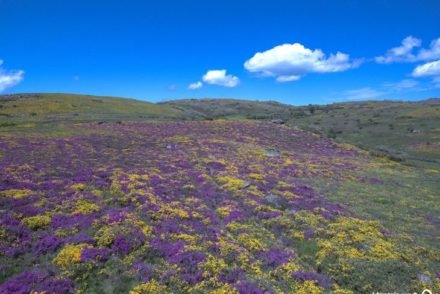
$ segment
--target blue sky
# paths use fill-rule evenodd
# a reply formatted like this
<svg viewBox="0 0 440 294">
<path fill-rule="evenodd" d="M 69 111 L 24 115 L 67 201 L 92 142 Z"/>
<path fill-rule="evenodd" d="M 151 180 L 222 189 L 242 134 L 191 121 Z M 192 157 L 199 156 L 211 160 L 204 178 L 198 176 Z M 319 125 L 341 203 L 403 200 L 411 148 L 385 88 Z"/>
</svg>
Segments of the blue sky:
<svg viewBox="0 0 440 294">
<path fill-rule="evenodd" d="M 0 0 L 0 90 L 4 93 L 35 92 L 63 92 L 130 97 L 150 101 L 159 101 L 180 98 L 225 97 L 282 101 L 293 104 L 326 103 L 351 100 L 374 99 L 394 99 L 419 100 L 440 95 L 440 0 L 397 1 L 357 0 L 311 1 L 273 0 L 249 1 L 238 0 L 208 1 L 151 1 L 77 0 L 73 1 L 47 0 Z"/>
</svg>

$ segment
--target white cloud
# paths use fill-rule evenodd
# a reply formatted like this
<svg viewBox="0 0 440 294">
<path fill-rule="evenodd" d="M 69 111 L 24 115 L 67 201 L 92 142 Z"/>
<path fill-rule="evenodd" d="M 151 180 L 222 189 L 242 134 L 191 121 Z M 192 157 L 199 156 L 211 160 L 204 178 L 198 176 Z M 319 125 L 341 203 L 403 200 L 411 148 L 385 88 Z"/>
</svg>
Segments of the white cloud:
<svg viewBox="0 0 440 294">
<path fill-rule="evenodd" d="M 281 75 L 283 76 L 279 76 L 275 79 L 279 82 L 287 82 L 299 80 L 302 77 L 297 75 L 291 75 L 289 76 L 285 75 Z"/>
<path fill-rule="evenodd" d="M 337 97 L 327 99 L 330 101 L 346 101 L 353 100 L 351 101 L 362 100 L 372 100 L 383 97 L 386 98 L 398 97 L 404 93 L 416 92 L 420 92 L 428 90 L 432 88 L 422 84 L 418 80 L 412 79 L 404 79 L 399 81 L 394 82 L 390 82 L 384 83 L 376 87 L 365 87 L 356 89 L 352 89 L 344 91 L 342 91 Z M 440 87 L 440 78 L 438 83 Z"/>
<path fill-rule="evenodd" d="M 16 85 L 22 81 L 24 77 L 24 71 L 21 70 L 17 71 L 7 71 L 1 68 L 0 69 L 0 93 L 4 91 L 6 89 L 12 87 Z M 3 60 L 0 60 L 0 67 L 3 63 Z"/>
<path fill-rule="evenodd" d="M 378 63 L 383 63 L 408 62 L 429 61 L 434 60 L 440 58 L 440 38 L 433 40 L 430 44 L 429 48 L 421 48 L 417 53 L 413 51 L 416 48 L 421 47 L 421 40 L 412 36 L 408 36 L 401 42 L 401 46 L 395 47 L 389 50 L 382 56 L 376 57 L 375 60 Z"/>
<path fill-rule="evenodd" d="M 386 94 L 386 92 L 376 90 L 372 88 L 368 87 L 364 87 L 364 88 L 348 90 L 344 91 L 342 97 L 346 100 L 365 100 L 374 99 L 382 96 Z"/>
<path fill-rule="evenodd" d="M 412 75 L 412 76 L 417 77 L 439 76 L 440 76 L 440 60 L 436 60 L 438 61 L 429 62 L 418 66 L 413 70 Z"/>
<path fill-rule="evenodd" d="M 418 60 L 427 61 L 438 59 L 440 59 L 440 38 L 433 40 L 430 44 L 430 45 L 429 49 L 421 49 L 418 54 L 417 57 Z"/>
<path fill-rule="evenodd" d="M 421 46 L 421 40 L 416 38 L 412 36 L 409 36 L 401 41 L 401 46 L 395 47 L 387 51 L 384 56 L 380 56 L 375 58 L 376 62 L 381 63 L 406 62 L 416 61 L 416 56 L 412 52 L 414 48 Z"/>
<path fill-rule="evenodd" d="M 360 61 L 354 62 L 350 61 L 349 55 L 339 52 L 335 54 L 331 54 L 327 57 L 320 49 L 313 50 L 306 48 L 300 43 L 283 44 L 263 52 L 258 52 L 251 58 L 245 62 L 244 67 L 250 72 L 261 74 L 263 76 L 275 77 L 280 82 L 294 81 L 309 73 L 317 73 L 340 72 L 359 66 Z"/>
<path fill-rule="evenodd" d="M 416 80 L 412 79 L 405 79 L 398 82 L 392 83 L 386 83 L 382 86 L 392 91 L 400 92 L 401 91 L 408 90 L 416 88 L 419 84 L 420 83 Z"/>
<path fill-rule="evenodd" d="M 202 79 L 205 83 L 210 84 L 222 86 L 231 88 L 236 87 L 239 83 L 240 81 L 238 77 L 232 75 L 228 75 L 226 74 L 226 70 L 222 69 L 224 70 L 210 70 L 204 75 Z"/>
<path fill-rule="evenodd" d="M 189 84 L 188 88 L 189 90 L 193 90 L 200 89 L 203 85 L 204 84 L 200 81 L 197 81 L 197 82 Z"/>
</svg>

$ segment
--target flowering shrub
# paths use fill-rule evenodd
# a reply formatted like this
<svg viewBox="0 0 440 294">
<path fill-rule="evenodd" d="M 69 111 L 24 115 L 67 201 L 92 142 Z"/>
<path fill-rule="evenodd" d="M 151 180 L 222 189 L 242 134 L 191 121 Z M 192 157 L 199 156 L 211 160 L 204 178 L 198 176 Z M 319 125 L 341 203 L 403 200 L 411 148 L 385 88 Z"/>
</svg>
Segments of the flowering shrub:
<svg viewBox="0 0 440 294">
<path fill-rule="evenodd" d="M 64 269 L 65 269 L 71 265 L 81 262 L 81 254 L 83 249 L 88 247 L 90 245 L 82 244 L 75 245 L 71 244 L 67 244 L 58 254 L 53 260 L 54 263 L 60 267 Z"/>
<path fill-rule="evenodd" d="M 81 199 L 76 202 L 74 210 L 72 213 L 75 214 L 91 214 L 99 211 L 100 210 L 99 206 L 92 202 L 87 200 Z"/>
<path fill-rule="evenodd" d="M 72 281 L 65 278 L 54 277 L 50 275 L 45 271 L 30 271 L 28 272 L 23 272 L 11 278 L 6 282 L 0 285 L 0 293 L 74 293 L 74 287 Z"/>
<path fill-rule="evenodd" d="M 220 176 L 217 178 L 221 184 L 221 186 L 232 191 L 235 191 L 244 188 L 245 184 L 245 181 L 240 179 L 228 176 Z"/>
<path fill-rule="evenodd" d="M 10 197 L 12 198 L 19 199 L 29 195 L 33 193 L 34 192 L 28 189 L 9 189 L 11 190 L 1 191 L 0 194 L 6 197 Z"/>
<path fill-rule="evenodd" d="M 169 293 L 167 290 L 166 286 L 160 285 L 157 281 L 153 280 L 147 283 L 141 284 L 130 290 L 130 294 L 164 294 Z"/>
<path fill-rule="evenodd" d="M 36 216 L 25 218 L 22 220 L 25 225 L 32 229 L 36 229 L 43 228 L 49 225 L 51 221 L 51 217 L 47 215 L 36 215 Z"/>
<path fill-rule="evenodd" d="M 349 217 L 339 217 L 335 222 L 328 225 L 325 231 L 322 232 L 322 238 L 319 239 L 318 244 L 320 248 L 318 255 L 318 263 L 328 257 L 337 256 L 341 258 L 370 259 L 397 259 L 401 256 L 395 252 L 395 248 L 390 238 L 388 238 L 381 232 L 379 223 L 374 221 L 366 221 Z"/>
<path fill-rule="evenodd" d="M 316 283 L 312 281 L 308 280 L 300 284 L 298 284 L 292 289 L 292 293 L 301 294 L 317 294 L 324 293 L 322 288 L 316 285 Z"/>
</svg>

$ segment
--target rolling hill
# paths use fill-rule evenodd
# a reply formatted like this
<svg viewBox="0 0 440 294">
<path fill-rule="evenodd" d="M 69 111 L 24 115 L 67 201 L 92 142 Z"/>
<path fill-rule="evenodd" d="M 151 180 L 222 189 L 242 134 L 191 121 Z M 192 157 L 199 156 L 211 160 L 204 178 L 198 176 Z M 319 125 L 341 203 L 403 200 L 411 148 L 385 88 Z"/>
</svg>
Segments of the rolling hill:
<svg viewBox="0 0 440 294">
<path fill-rule="evenodd" d="M 166 105 L 162 105 L 130 99 L 84 95 L 64 94 L 19 94 L 15 95 L 4 95 L 0 96 L 0 126 L 6 127 L 11 126 L 15 126 L 19 127 L 24 125 L 28 127 L 34 124 L 40 126 L 45 124 L 78 122 L 99 121 L 135 120 L 146 119 L 173 119 L 182 117 L 182 112 L 176 109 Z"/>
<path fill-rule="evenodd" d="M 185 112 L 187 116 L 196 118 L 211 119 L 267 119 L 275 116 L 278 117 L 289 117 L 289 111 L 295 107 L 274 101 L 253 101 L 233 99 L 179 99 L 160 103 L 160 105 L 168 105 Z"/>
<path fill-rule="evenodd" d="M 352 144 L 371 151 L 377 156 L 386 156 L 394 160 L 403 161 L 407 163 L 428 166 L 440 164 L 440 99 L 431 99 L 418 102 L 384 101 L 368 101 L 344 103 L 338 103 L 326 105 L 312 105 L 296 107 L 272 102 L 247 101 L 224 99 L 188 99 L 167 102 L 162 105 L 169 105 L 189 113 L 194 113 L 205 118 L 242 119 L 258 119 L 263 120 L 282 119 L 287 125 L 304 129 L 344 142 Z"/>
<path fill-rule="evenodd" d="M 410 164 L 426 166 L 438 166 L 440 162 L 440 99 L 431 99 L 418 102 L 384 101 L 367 101 L 321 105 L 293 106 L 271 101 L 254 101 L 231 99 L 185 99 L 154 103 L 123 98 L 65 94 L 18 94 L 0 96 L 0 131 L 11 130 L 25 131 L 36 127 L 38 129 L 56 127 L 60 125 L 85 122 L 109 122 L 143 120 L 204 120 L 227 119 L 269 120 L 278 119 L 292 127 L 298 127 L 343 142 L 352 144 L 369 151 L 374 155 L 383 156 Z"/>
</svg>

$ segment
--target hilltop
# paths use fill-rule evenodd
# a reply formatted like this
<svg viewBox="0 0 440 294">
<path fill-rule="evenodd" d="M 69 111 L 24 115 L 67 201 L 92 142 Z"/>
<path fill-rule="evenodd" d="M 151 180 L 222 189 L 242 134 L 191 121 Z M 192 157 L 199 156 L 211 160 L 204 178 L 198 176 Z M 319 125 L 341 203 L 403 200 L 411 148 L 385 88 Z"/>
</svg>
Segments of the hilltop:
<svg viewBox="0 0 440 294">
<path fill-rule="evenodd" d="M 208 119 L 268 119 L 274 117 L 289 117 L 291 111 L 295 107 L 274 101 L 254 101 L 234 99 L 216 99 L 206 98 L 204 99 L 186 99 L 174 100 L 160 103 L 160 105 L 168 105 L 180 110 L 190 117 Z"/>
<path fill-rule="evenodd" d="M 57 122 L 59 123 L 101 121 L 135 120 L 144 119 L 170 119 L 183 116 L 181 111 L 166 105 L 161 105 L 132 99 L 111 97 L 69 94 L 40 94 L 28 94 L 0 95 L 0 125 L 7 126 L 8 124 L 12 126 L 19 126 L 23 124 L 40 124 Z"/>
</svg>

